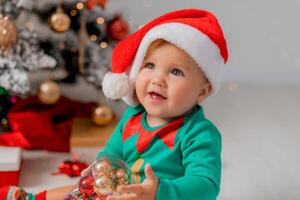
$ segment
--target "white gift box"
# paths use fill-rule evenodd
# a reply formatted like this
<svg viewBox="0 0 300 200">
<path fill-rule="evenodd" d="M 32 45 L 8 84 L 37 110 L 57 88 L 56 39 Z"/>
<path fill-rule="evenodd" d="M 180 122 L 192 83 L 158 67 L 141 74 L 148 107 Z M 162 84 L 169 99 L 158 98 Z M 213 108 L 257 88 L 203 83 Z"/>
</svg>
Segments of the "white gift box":
<svg viewBox="0 0 300 200">
<path fill-rule="evenodd" d="M 0 187 L 8 185 L 18 185 L 20 171 L 21 159 L 21 152 L 22 154 L 21 148 L 15 147 L 4 147 L 0 146 Z"/>
</svg>

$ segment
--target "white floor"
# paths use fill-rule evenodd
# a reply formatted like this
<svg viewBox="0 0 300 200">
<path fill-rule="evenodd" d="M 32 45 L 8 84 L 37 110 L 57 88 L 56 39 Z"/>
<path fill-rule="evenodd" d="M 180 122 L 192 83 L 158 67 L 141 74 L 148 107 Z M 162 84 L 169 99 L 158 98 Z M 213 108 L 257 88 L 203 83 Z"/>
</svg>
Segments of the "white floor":
<svg viewBox="0 0 300 200">
<path fill-rule="evenodd" d="M 20 181 L 19 185 L 27 191 L 30 192 L 36 193 L 47 189 L 74 184 L 78 181 L 78 178 L 71 178 L 64 174 L 56 175 L 51 174 L 59 171 L 58 167 L 61 162 L 72 159 L 72 153 L 61 153 L 51 152 L 40 150 L 36 150 L 34 151 L 23 151 L 23 157 L 21 170 Z M 72 150 L 72 152 L 77 154 L 80 153 L 80 160 L 84 160 L 86 162 L 92 162 L 96 156 L 99 149 L 95 148 L 82 148 Z"/>
<path fill-rule="evenodd" d="M 270 85 L 255 85 L 236 83 L 229 83 L 223 86 L 223 87 L 218 95 L 205 104 L 205 109 L 208 117 L 217 125 L 223 136 L 223 170 L 221 190 L 218 200 L 295 200 L 300 199 L 300 156 L 298 155 L 300 152 L 300 85 L 296 86 Z M 35 192 L 45 189 L 67 184 L 75 183 L 78 179 L 70 178 L 64 175 L 52 176 L 51 173 L 57 169 L 58 164 L 66 158 L 70 158 L 70 154 L 52 153 L 41 151 L 37 151 L 33 152 L 25 151 L 24 156 L 21 174 L 21 186 L 30 191 Z M 77 149 L 73 152 L 80 152 L 87 161 L 92 161 L 99 149 Z"/>
</svg>

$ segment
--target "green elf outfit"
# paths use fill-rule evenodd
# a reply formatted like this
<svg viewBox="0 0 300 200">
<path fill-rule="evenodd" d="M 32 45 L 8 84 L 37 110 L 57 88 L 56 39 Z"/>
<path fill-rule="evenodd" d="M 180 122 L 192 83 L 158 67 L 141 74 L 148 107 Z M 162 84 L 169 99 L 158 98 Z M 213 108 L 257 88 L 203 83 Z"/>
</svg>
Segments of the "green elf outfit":
<svg viewBox="0 0 300 200">
<path fill-rule="evenodd" d="M 157 200 L 179 199 L 200 200 L 210 200 L 215 199 L 219 191 L 221 172 L 221 135 L 215 126 L 205 117 L 201 106 L 196 106 L 190 114 L 186 116 L 179 117 L 167 124 L 155 127 L 150 127 L 147 123 L 146 118 L 147 114 L 142 106 L 141 105 L 134 107 L 129 107 L 125 112 L 112 135 L 106 144 L 105 148 L 98 154 L 98 158 L 104 155 L 113 155 L 122 159 L 127 163 L 129 167 L 133 167 L 137 163 L 141 163 L 138 172 L 141 177 L 141 181 L 145 179 L 144 170 L 145 163 L 149 163 L 159 180 L 159 185 L 156 197 Z"/>
</svg>

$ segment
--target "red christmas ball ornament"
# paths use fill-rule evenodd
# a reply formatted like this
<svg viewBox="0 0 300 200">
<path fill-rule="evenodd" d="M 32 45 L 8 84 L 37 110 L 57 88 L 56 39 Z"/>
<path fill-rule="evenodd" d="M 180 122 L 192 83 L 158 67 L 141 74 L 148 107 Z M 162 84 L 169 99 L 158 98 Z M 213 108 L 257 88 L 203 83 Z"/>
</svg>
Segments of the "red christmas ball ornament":
<svg viewBox="0 0 300 200">
<path fill-rule="evenodd" d="M 103 9 L 105 9 L 107 2 L 107 0 L 87 0 L 86 3 L 86 5 L 87 9 L 91 10 L 95 7 L 93 6 L 97 6 L 97 5 L 101 7 Z"/>
<path fill-rule="evenodd" d="M 10 98 L 10 102 L 13 104 L 15 104 L 17 101 L 17 97 L 15 96 L 11 96 Z"/>
<path fill-rule="evenodd" d="M 118 16 L 115 18 L 107 24 L 107 34 L 110 39 L 115 40 L 121 40 L 125 38 L 128 35 L 129 29 L 128 23 L 119 16 Z"/>
<path fill-rule="evenodd" d="M 94 193 L 94 189 L 93 187 L 94 181 L 94 177 L 92 176 L 84 176 L 86 177 L 82 177 L 79 182 L 79 188 L 80 192 L 87 196 L 88 196 Z"/>
</svg>

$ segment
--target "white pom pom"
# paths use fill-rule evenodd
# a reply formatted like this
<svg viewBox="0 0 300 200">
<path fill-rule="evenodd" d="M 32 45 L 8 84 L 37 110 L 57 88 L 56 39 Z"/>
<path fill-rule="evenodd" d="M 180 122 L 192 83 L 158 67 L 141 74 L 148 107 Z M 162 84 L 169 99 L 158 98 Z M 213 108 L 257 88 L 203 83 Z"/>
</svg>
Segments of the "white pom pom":
<svg viewBox="0 0 300 200">
<path fill-rule="evenodd" d="M 119 99 L 123 97 L 129 93 L 130 87 L 129 77 L 124 73 L 113 73 L 109 72 L 105 74 L 102 84 L 102 89 L 105 96 L 111 99 Z"/>
</svg>

